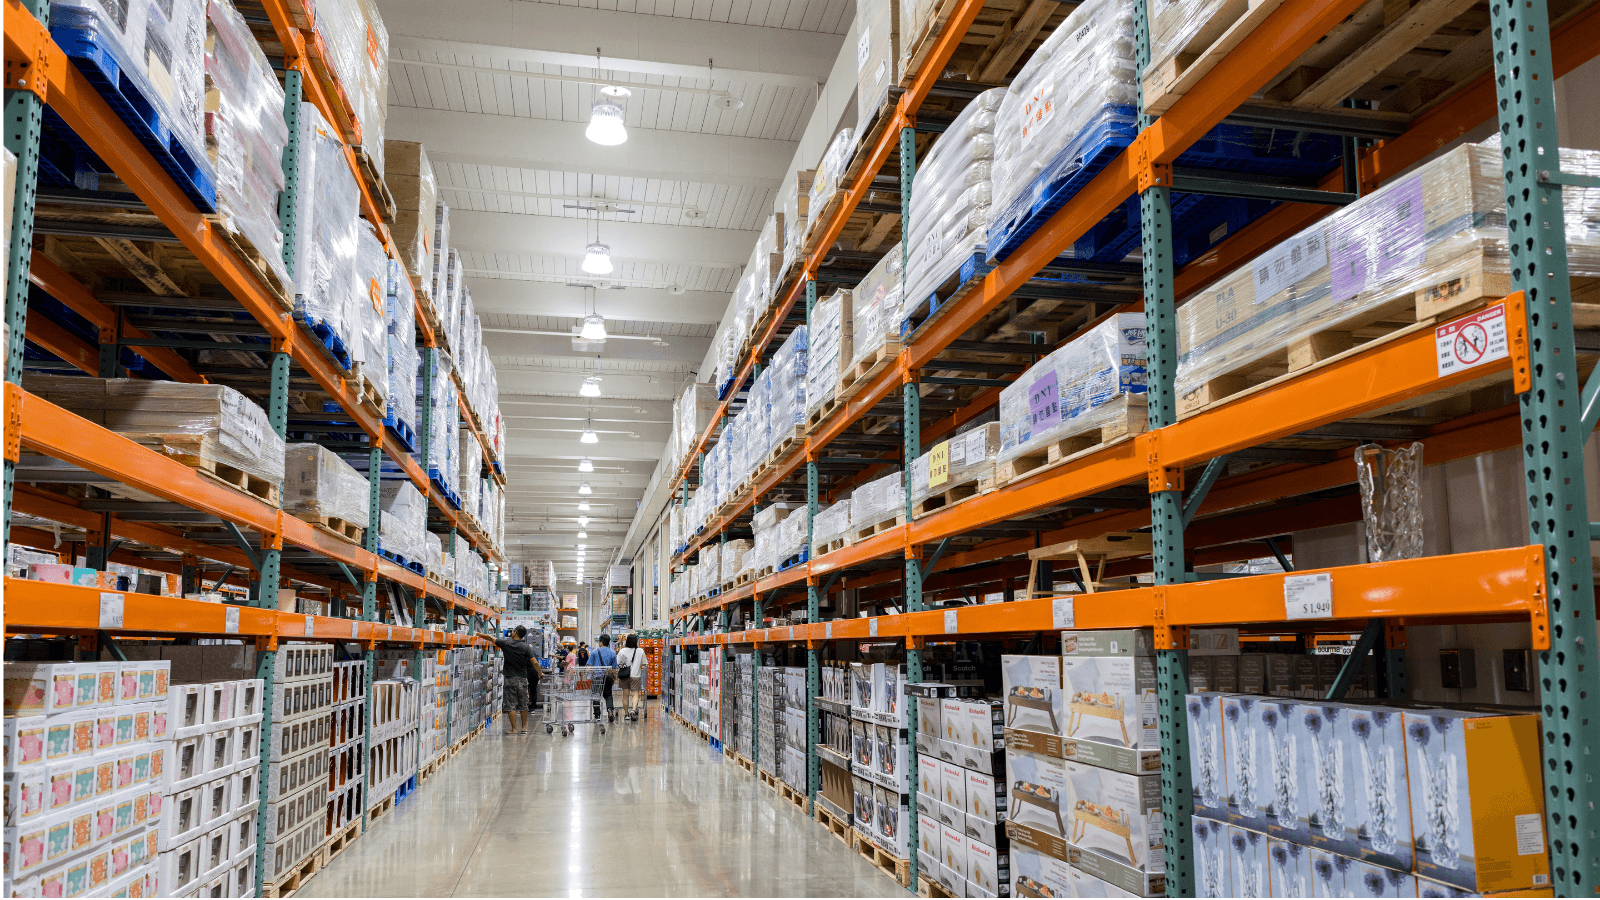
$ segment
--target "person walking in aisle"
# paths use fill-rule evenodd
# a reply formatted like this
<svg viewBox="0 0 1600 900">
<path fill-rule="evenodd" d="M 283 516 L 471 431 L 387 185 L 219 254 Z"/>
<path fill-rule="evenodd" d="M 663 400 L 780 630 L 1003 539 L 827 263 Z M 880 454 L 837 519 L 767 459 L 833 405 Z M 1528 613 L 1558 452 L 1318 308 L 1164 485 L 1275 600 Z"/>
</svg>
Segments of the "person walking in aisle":
<svg viewBox="0 0 1600 900">
<path fill-rule="evenodd" d="M 507 735 L 515 733 L 526 735 L 530 706 L 529 682 L 531 661 L 535 649 L 526 641 L 527 627 L 519 625 L 514 632 L 514 641 L 495 636 L 494 641 L 503 653 L 504 706 L 507 718 Z"/>
<path fill-rule="evenodd" d="M 629 634 L 626 639 L 624 649 L 617 653 L 619 672 L 619 688 L 622 694 L 622 707 L 625 718 L 630 721 L 639 721 L 639 708 L 643 699 L 643 683 L 648 664 L 647 654 L 638 647 L 638 634 Z"/>
<path fill-rule="evenodd" d="M 569 669 L 578 665 L 578 648 L 575 646 L 566 653 L 564 669 Z"/>
<path fill-rule="evenodd" d="M 589 665 L 590 651 L 586 643 L 580 641 L 577 652 L 577 663 L 580 667 Z"/>
<path fill-rule="evenodd" d="M 614 719 L 613 687 L 616 676 L 617 656 L 610 646 L 611 638 L 609 634 L 602 634 L 599 638 L 599 646 L 591 653 L 590 664 L 597 666 L 604 666 L 607 670 L 603 690 L 607 715 L 607 719 Z"/>
</svg>

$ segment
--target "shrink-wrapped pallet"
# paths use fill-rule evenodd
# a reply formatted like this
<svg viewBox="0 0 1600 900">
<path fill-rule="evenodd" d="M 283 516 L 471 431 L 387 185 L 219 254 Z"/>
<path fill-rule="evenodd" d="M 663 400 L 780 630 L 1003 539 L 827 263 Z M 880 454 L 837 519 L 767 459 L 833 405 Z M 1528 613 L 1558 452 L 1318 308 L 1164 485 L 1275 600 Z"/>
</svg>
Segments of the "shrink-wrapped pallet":
<svg viewBox="0 0 1600 900">
<path fill-rule="evenodd" d="M 1289 369 L 1299 368 L 1351 344 L 1351 331 L 1381 320 L 1425 318 L 1469 306 L 1478 298 L 1502 296 L 1510 291 L 1504 187 L 1499 142 L 1460 146 L 1293 236 L 1194 296 L 1178 312 L 1180 354 L 1176 384 L 1181 414 L 1249 386 L 1249 368 L 1288 354 Z M 1600 189 L 1569 186 L 1562 189 L 1570 271 L 1573 276 L 1600 277 Z M 1560 164 L 1565 172 L 1600 174 L 1600 151 L 1562 149 Z"/>
<path fill-rule="evenodd" d="M 722 581 L 733 581 L 745 567 L 746 558 L 749 554 L 752 546 L 751 541 L 743 539 L 727 540 L 722 546 L 719 561 Z"/>
<path fill-rule="evenodd" d="M 768 217 L 759 235 L 753 255 L 753 270 L 763 283 L 762 294 L 765 305 L 758 315 L 756 321 L 778 300 L 777 293 L 783 268 L 783 256 L 785 233 L 785 214 L 778 210 Z"/>
<path fill-rule="evenodd" d="M 1133 128 L 1136 99 L 1134 13 L 1136 0 L 1086 0 L 1047 38 L 1011 84 L 996 113 L 994 130 L 993 201 L 990 251 L 994 253 L 997 229 L 1008 233 L 1026 220 L 1047 188 L 1083 168 L 1086 152 L 1100 144 L 1108 130 Z"/>
<path fill-rule="evenodd" d="M 403 264 L 391 259 L 388 263 L 388 287 L 385 306 L 389 390 L 387 396 L 386 418 L 392 422 L 403 423 L 414 431 L 417 426 L 417 378 L 420 360 L 415 345 L 414 295 L 412 282 Z"/>
<path fill-rule="evenodd" d="M 449 243 L 451 237 L 450 218 L 450 208 L 442 201 L 438 201 L 434 207 L 432 255 L 431 259 L 432 279 L 432 289 L 426 294 L 433 301 L 436 315 L 443 315 L 447 291 Z"/>
<path fill-rule="evenodd" d="M 773 549 L 776 562 L 774 568 L 808 550 L 808 516 L 803 512 L 789 516 L 780 521 L 774 530 L 775 534 Z"/>
<path fill-rule="evenodd" d="M 431 532 L 425 532 L 423 537 L 424 553 L 423 561 L 429 573 L 442 573 L 444 557 L 442 547 L 442 537 Z"/>
<path fill-rule="evenodd" d="M 956 486 L 987 480 L 993 474 L 996 456 L 1000 447 L 1000 429 L 997 423 L 985 423 L 935 445 L 915 460 L 911 468 L 910 483 L 913 504 L 921 504 L 931 496 L 945 492 Z"/>
<path fill-rule="evenodd" d="M 776 533 L 773 529 L 754 532 L 749 551 L 742 556 L 740 572 L 749 572 L 751 577 L 755 577 L 768 568 L 773 567 L 772 556 L 773 541 Z"/>
<path fill-rule="evenodd" d="M 715 385 L 694 383 L 687 386 L 674 407 L 674 420 L 680 453 L 686 453 L 694 448 L 710 423 L 710 419 L 718 407 Z"/>
<path fill-rule="evenodd" d="M 873 120 L 890 102 L 890 91 L 900 81 L 901 37 L 900 30 L 901 0 L 858 0 L 856 5 L 858 133 L 865 134 Z"/>
<path fill-rule="evenodd" d="M 384 177 L 386 185 L 394 199 L 397 211 L 391 233 L 405 271 L 432 297 L 433 244 L 438 193 L 433 169 L 422 143 L 390 140 L 385 143 Z"/>
<path fill-rule="evenodd" d="M 331 56 L 330 63 L 351 106 L 361 131 L 359 144 L 380 172 L 384 169 L 384 138 L 386 121 L 389 56 L 389 36 L 375 0 L 316 0 L 314 27 Z"/>
<path fill-rule="evenodd" d="M 807 504 L 783 501 L 767 504 L 761 507 L 752 517 L 752 529 L 758 531 L 763 531 L 777 528 L 780 523 L 795 514 L 803 515 Z"/>
<path fill-rule="evenodd" d="M 448 354 L 440 352 L 438 358 L 432 402 L 432 432 L 424 438 L 429 441 L 429 477 L 441 481 L 452 490 L 456 490 L 459 462 L 459 425 L 458 392 L 454 390 L 450 375 L 452 365 Z"/>
<path fill-rule="evenodd" d="M 811 181 L 810 188 L 808 232 L 825 226 L 830 202 L 841 195 L 848 187 L 843 181 L 846 170 L 854 153 L 858 134 L 854 128 L 847 127 L 841 129 L 831 140 L 822 157 Z"/>
<path fill-rule="evenodd" d="M 386 401 L 388 390 L 388 324 L 387 301 L 389 278 L 389 261 L 385 248 L 370 227 L 363 222 L 358 227 L 355 279 L 350 318 L 353 336 L 349 339 L 352 362 L 359 367 L 359 372 L 381 399 Z"/>
<path fill-rule="evenodd" d="M 910 211 L 910 229 L 907 245 L 911 251 L 905 280 L 906 295 L 914 303 L 920 303 L 961 267 L 962 262 L 985 249 L 992 190 L 991 169 L 995 148 L 995 114 L 1007 92 L 998 87 L 980 94 L 961 112 L 926 157 L 919 162 Z"/>
<path fill-rule="evenodd" d="M 783 440 L 797 438 L 803 431 L 806 414 L 806 383 L 808 372 L 808 330 L 803 326 L 796 329 L 773 356 L 770 368 L 772 372 L 772 393 L 768 403 L 769 415 L 769 431 L 774 448 Z"/>
<path fill-rule="evenodd" d="M 422 562 L 427 551 L 426 538 L 427 501 L 409 479 L 382 481 L 380 485 L 380 526 L 379 545 L 381 549 L 402 557 L 411 562 Z"/>
<path fill-rule="evenodd" d="M 851 500 L 847 497 L 839 500 L 818 512 L 812 523 L 812 543 L 813 553 L 821 553 L 824 546 L 840 538 L 847 538 L 851 520 Z"/>
<path fill-rule="evenodd" d="M 1117 313 L 1033 365 L 1017 381 L 1002 390 L 999 405 L 1001 443 L 999 460 L 1003 462 L 1041 449 L 1052 442 L 1075 437 L 1131 416 L 1142 431 L 1146 373 L 1145 322 L 1143 313 Z"/>
<path fill-rule="evenodd" d="M 804 238 L 808 226 L 812 186 L 816 176 L 815 170 L 802 170 L 791 174 L 783 183 L 783 191 L 779 212 L 783 217 L 784 239 L 782 245 L 782 268 L 786 271 L 799 262 Z"/>
<path fill-rule="evenodd" d="M 459 434 L 458 491 L 461 496 L 461 508 L 476 517 L 480 507 L 480 483 L 483 467 L 483 458 L 479 443 L 474 433 L 469 429 L 460 429 Z"/>
<path fill-rule="evenodd" d="M 278 196 L 286 183 L 281 158 L 289 136 L 283 112 L 286 95 L 248 25 L 229 0 L 210 0 L 207 6 L 205 57 L 205 144 L 216 175 L 217 213 L 224 228 L 242 237 L 288 292 L 294 284 L 283 260 L 283 240 L 278 213 Z"/>
<path fill-rule="evenodd" d="M 806 408 L 808 415 L 836 396 L 840 383 L 841 370 L 848 368 L 851 362 L 852 295 L 850 290 L 840 289 L 813 306 L 808 329 L 808 355 L 806 385 Z"/>
<path fill-rule="evenodd" d="M 698 566 L 700 583 L 700 593 L 704 594 L 719 586 L 721 574 L 720 567 L 720 553 L 721 549 L 718 543 L 713 542 L 707 544 L 700 549 Z"/>
<path fill-rule="evenodd" d="M 886 346 L 897 348 L 902 314 L 903 272 L 903 252 L 901 243 L 896 243 L 857 286 L 852 293 L 851 364 L 860 363 Z"/>
<path fill-rule="evenodd" d="M 264 411 L 244 395 L 228 386 L 161 381 L 41 375 L 26 375 L 23 380 L 23 389 L 95 423 L 192 466 L 215 471 L 217 466 L 225 466 L 275 484 L 283 480 L 285 443 L 274 431 Z"/>
<path fill-rule="evenodd" d="M 1152 113 L 1165 110 L 1171 103 L 1158 102 L 1164 87 L 1171 84 L 1194 60 L 1195 51 L 1203 51 L 1224 31 L 1235 23 L 1238 17 L 1225 14 L 1225 6 L 1243 11 L 1254 5 L 1239 4 L 1234 0 L 1148 0 L 1147 12 L 1151 50 L 1150 60 L 1142 75 L 1146 85 L 1145 103 Z"/>
<path fill-rule="evenodd" d="M 850 496 L 850 528 L 854 531 L 863 529 L 889 519 L 905 515 L 904 481 L 900 470 L 858 486 Z"/>
<path fill-rule="evenodd" d="M 358 252 L 359 188 L 347 159 L 343 143 L 312 103 L 301 103 L 299 149 L 297 156 L 299 185 L 295 238 L 296 315 L 312 324 L 326 324 L 347 346 L 355 339 L 351 316 Z"/>
<path fill-rule="evenodd" d="M 313 523 L 336 518 L 362 529 L 367 527 L 369 520 L 370 486 L 368 480 L 331 450 L 314 443 L 289 444 L 285 452 L 285 466 L 282 495 L 282 509 L 299 518 Z"/>
</svg>

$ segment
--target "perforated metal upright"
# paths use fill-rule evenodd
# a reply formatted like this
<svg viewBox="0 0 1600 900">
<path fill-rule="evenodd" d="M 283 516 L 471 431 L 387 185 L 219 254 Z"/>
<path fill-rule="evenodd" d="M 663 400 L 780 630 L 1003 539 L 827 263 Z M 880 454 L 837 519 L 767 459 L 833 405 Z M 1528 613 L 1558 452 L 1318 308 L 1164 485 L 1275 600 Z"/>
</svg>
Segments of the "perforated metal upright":
<svg viewBox="0 0 1600 900">
<path fill-rule="evenodd" d="M 807 792 L 810 803 L 811 814 L 815 816 L 817 791 L 821 781 L 821 762 L 815 747 L 821 740 L 821 713 L 815 702 L 821 690 L 819 650 L 815 642 L 807 641 L 806 694 L 806 756 Z M 807 481 L 807 524 L 805 553 L 808 559 L 813 547 L 815 520 L 819 510 L 819 474 L 814 456 L 808 454 L 806 465 Z M 807 624 L 818 622 L 820 615 L 820 593 L 815 577 L 807 577 Z M 817 281 L 808 277 L 806 284 L 806 322 L 808 343 L 812 338 L 812 321 L 817 299 Z"/>
<path fill-rule="evenodd" d="M 1525 292 L 1532 390 L 1519 396 L 1531 543 L 1544 547 L 1548 589 L 1550 648 L 1540 653 L 1546 825 L 1555 896 L 1593 895 L 1600 886 L 1600 793 L 1594 782 L 1595 752 L 1600 749 L 1600 690 L 1596 690 L 1595 612 L 1590 543 L 1596 528 L 1588 520 L 1582 449 L 1600 414 L 1600 380 L 1592 375 L 1579 393 L 1562 196 L 1563 185 L 1600 187 L 1600 178 L 1561 172 L 1547 0 L 1493 0 L 1491 10 L 1497 100 L 1503 161 L 1512 288 Z"/>
<path fill-rule="evenodd" d="M 903 419 L 902 482 L 904 490 L 906 522 L 912 522 L 914 505 L 911 489 L 911 471 L 913 463 L 920 455 L 920 389 L 914 373 L 909 373 L 903 388 Z M 908 125 L 900 131 L 900 170 L 903 235 L 909 235 L 911 200 L 916 164 L 915 128 Z M 909 891 L 918 892 L 919 865 L 916 850 L 919 845 L 919 818 L 915 799 L 919 786 L 919 766 L 908 765 L 908 787 L 912 800 L 908 815 Z M 905 608 L 909 611 L 920 611 L 926 608 L 922 593 L 922 567 L 916 551 L 908 548 L 905 560 Z M 906 679 L 909 684 L 923 681 L 922 652 L 912 639 L 908 639 L 906 651 Z M 917 709 L 915 704 L 905 703 L 908 734 L 915 735 L 917 726 Z M 902 241 L 902 275 L 907 271 L 909 249 L 904 237 Z M 915 757 L 914 742 L 910 754 Z"/>
</svg>

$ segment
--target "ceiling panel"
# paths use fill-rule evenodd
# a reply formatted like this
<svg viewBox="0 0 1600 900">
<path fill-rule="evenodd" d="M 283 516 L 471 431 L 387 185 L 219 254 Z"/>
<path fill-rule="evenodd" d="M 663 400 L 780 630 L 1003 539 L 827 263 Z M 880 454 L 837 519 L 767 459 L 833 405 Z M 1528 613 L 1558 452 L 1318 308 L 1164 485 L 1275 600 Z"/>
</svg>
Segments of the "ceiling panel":
<svg viewBox="0 0 1600 900">
<path fill-rule="evenodd" d="M 564 276 L 584 280 L 585 284 L 594 277 L 581 270 L 581 254 L 575 249 L 572 256 L 468 251 L 461 253 L 464 268 L 468 271 L 469 285 L 473 279 L 499 277 L 516 279 L 519 275 Z M 721 292 L 731 294 L 738 281 L 740 270 L 671 264 L 633 262 L 618 259 L 613 273 L 607 277 L 623 283 L 631 281 L 652 283 L 660 285 L 675 284 L 691 291 Z M 602 304 L 606 292 L 600 292 Z"/>
<path fill-rule="evenodd" d="M 848 31 L 855 6 L 851 0 L 559 0 L 559 5 L 741 24 L 786 28 L 842 35 Z"/>
</svg>

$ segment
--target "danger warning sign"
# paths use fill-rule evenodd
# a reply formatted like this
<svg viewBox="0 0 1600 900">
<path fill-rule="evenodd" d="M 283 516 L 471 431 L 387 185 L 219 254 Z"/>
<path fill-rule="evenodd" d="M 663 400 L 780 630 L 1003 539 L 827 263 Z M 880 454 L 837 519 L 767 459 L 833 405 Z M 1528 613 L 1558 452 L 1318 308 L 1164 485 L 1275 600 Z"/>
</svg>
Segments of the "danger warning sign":
<svg viewBox="0 0 1600 900">
<path fill-rule="evenodd" d="M 1505 358 L 1509 355 L 1505 305 L 1501 303 L 1479 312 L 1450 322 L 1435 328 L 1438 376 L 1442 377 Z"/>
</svg>

